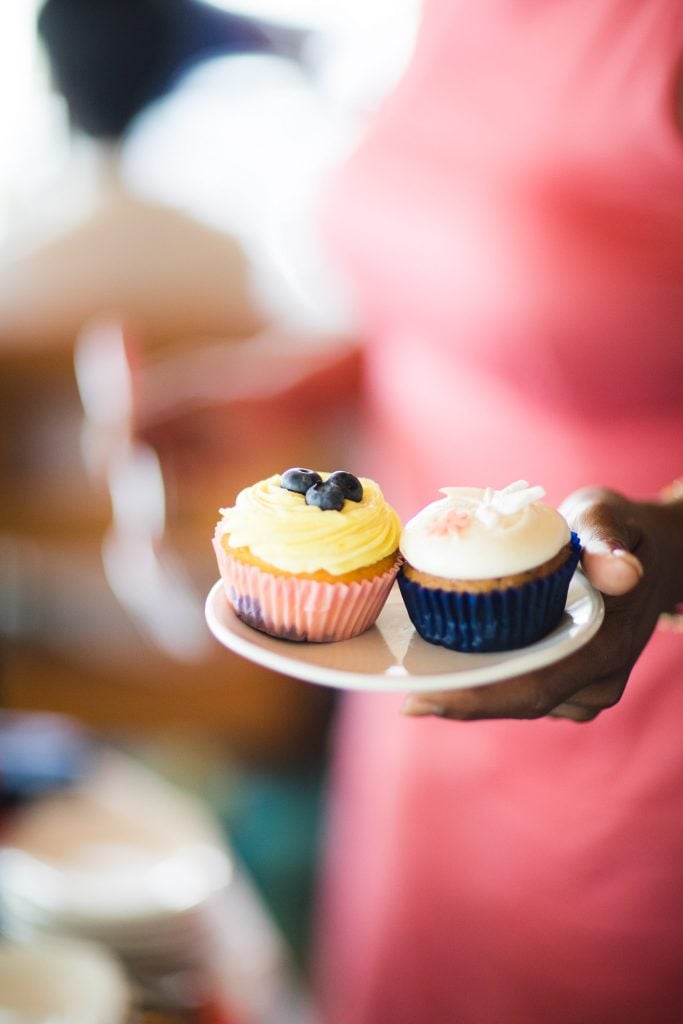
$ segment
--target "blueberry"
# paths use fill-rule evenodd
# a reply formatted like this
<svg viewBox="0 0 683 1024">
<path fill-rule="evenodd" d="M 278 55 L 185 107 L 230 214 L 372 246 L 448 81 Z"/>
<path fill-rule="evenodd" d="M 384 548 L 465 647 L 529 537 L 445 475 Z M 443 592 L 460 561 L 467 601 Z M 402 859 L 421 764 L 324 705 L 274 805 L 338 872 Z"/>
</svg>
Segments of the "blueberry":
<svg viewBox="0 0 683 1024">
<path fill-rule="evenodd" d="M 359 479 L 351 473 L 344 471 L 336 471 L 328 476 L 328 482 L 334 482 L 337 486 L 341 488 L 345 498 L 359 503 L 363 497 L 363 488 Z"/>
<path fill-rule="evenodd" d="M 310 487 L 321 482 L 321 478 L 319 474 L 312 470 L 298 467 L 286 470 L 281 476 L 281 487 L 290 491 L 301 494 L 305 494 Z"/>
<path fill-rule="evenodd" d="M 340 510 L 343 508 L 345 499 L 342 489 L 335 483 L 329 480 L 313 484 L 306 492 L 305 500 L 307 505 L 317 506 L 322 510 Z"/>
</svg>

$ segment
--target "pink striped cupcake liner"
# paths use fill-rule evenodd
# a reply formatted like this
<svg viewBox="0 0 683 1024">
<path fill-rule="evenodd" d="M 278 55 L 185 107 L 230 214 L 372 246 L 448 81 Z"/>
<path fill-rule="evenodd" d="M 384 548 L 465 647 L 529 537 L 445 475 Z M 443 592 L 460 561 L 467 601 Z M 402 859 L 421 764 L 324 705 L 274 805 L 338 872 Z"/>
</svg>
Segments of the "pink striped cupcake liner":
<svg viewBox="0 0 683 1024">
<path fill-rule="evenodd" d="M 388 597 L 402 560 L 399 553 L 390 569 L 375 577 L 348 583 L 332 583 L 298 578 L 294 576 L 270 573 L 243 562 L 227 553 L 217 537 L 213 543 L 227 599 L 239 618 L 254 628 L 282 639 L 320 643 L 344 640 L 361 634 L 374 624 Z"/>
</svg>

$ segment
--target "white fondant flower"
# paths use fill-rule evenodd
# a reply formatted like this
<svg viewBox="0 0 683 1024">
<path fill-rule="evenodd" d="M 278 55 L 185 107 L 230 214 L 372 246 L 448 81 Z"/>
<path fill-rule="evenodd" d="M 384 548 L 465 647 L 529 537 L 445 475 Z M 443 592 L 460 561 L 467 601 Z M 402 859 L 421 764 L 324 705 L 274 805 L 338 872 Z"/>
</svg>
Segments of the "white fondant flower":
<svg viewBox="0 0 683 1024">
<path fill-rule="evenodd" d="M 471 501 L 476 506 L 472 511 L 473 515 L 486 526 L 492 527 L 498 524 L 502 518 L 513 515 L 521 511 L 528 506 L 544 497 L 546 491 L 540 486 L 530 486 L 527 481 L 518 480 L 500 490 L 495 490 L 489 487 L 484 492 L 481 500 L 474 500 L 468 496 L 468 505 Z M 460 488 L 441 488 L 441 492 L 457 503 L 462 500 L 462 493 Z"/>
</svg>

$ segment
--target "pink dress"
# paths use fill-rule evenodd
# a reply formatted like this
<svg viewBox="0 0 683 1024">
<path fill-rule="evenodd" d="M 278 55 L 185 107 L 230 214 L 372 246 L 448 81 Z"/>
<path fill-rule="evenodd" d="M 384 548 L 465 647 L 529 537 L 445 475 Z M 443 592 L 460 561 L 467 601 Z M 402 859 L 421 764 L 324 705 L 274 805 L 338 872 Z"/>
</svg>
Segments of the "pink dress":
<svg viewBox="0 0 683 1024">
<path fill-rule="evenodd" d="M 678 0 L 444 0 L 430 0 L 411 66 L 356 154 L 335 182 L 325 218 L 329 237 L 355 282 L 367 328 L 370 454 L 362 472 L 375 476 L 404 517 L 435 497 L 441 485 L 504 485 L 520 477 L 544 485 L 553 503 L 580 485 L 601 483 L 647 499 L 683 471 L 683 138 L 676 124 L 674 91 L 683 45 L 683 4 Z M 658 632 L 641 656 L 621 704 L 584 726 L 561 720 L 465 723 L 401 717 L 397 695 L 354 695 L 343 701 L 324 882 L 320 974 L 325 1024 L 679 1024 L 683 1019 L 683 636 Z"/>
</svg>

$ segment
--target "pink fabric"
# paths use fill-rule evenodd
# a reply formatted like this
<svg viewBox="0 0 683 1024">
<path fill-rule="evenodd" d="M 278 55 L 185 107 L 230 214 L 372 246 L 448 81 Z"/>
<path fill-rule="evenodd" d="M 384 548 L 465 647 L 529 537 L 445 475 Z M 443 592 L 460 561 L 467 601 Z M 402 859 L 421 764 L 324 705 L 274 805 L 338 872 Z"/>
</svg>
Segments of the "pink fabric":
<svg viewBox="0 0 683 1024">
<path fill-rule="evenodd" d="M 450 483 L 502 486 L 519 477 L 543 484 L 554 503 L 579 485 L 601 483 L 647 499 L 683 470 L 683 141 L 674 121 L 674 81 L 683 50 L 683 6 L 679 0 L 486 0 L 429 1 L 414 61 L 359 151 L 335 181 L 325 219 L 333 246 L 355 280 L 368 331 L 369 472 L 404 516 L 412 513 Z M 456 723 L 401 718 L 396 696 L 353 695 L 342 712 L 324 889 L 320 968 L 325 1024 L 672 1024 L 683 1018 L 683 637 L 659 633 L 640 659 L 621 704 L 586 726 L 564 721 Z"/>
</svg>

